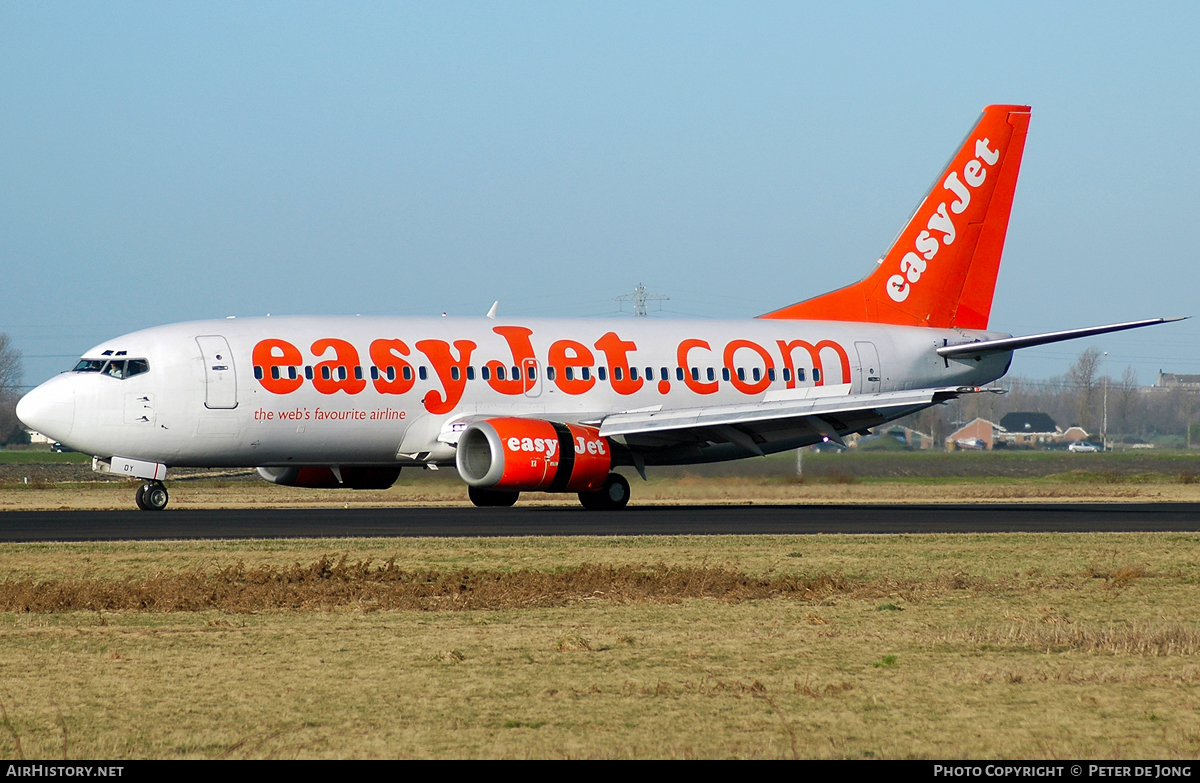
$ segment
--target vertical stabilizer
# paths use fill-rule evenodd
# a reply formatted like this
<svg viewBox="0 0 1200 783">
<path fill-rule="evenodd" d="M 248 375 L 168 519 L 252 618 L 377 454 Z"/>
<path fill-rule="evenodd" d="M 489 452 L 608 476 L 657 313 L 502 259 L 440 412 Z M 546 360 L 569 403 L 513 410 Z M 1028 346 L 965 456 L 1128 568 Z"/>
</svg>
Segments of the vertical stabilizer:
<svg viewBox="0 0 1200 783">
<path fill-rule="evenodd" d="M 1029 106 L 995 105 L 987 107 L 963 144 L 872 274 L 858 283 L 761 316 L 765 318 L 855 321 L 906 325 L 987 329 L 991 306 L 1030 117 Z"/>
</svg>

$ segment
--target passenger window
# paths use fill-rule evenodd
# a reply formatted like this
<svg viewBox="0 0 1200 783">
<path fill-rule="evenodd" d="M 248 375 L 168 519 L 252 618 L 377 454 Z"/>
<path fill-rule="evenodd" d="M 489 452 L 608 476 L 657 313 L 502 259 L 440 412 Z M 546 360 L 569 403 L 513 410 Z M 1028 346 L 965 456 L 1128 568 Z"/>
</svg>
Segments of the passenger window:
<svg viewBox="0 0 1200 783">
<path fill-rule="evenodd" d="M 388 366 L 386 373 L 387 378 L 390 382 L 395 380 L 395 366 Z"/>
<path fill-rule="evenodd" d="M 262 380 L 264 376 L 263 367 L 255 365 L 253 369 L 254 371 L 254 376 L 256 380 Z"/>
<path fill-rule="evenodd" d="M 363 380 L 363 370 L 361 366 L 355 366 L 354 371 L 354 376 L 356 380 Z"/>
<path fill-rule="evenodd" d="M 791 381 L 791 372 L 789 368 L 784 368 L 783 373 L 783 379 L 786 383 Z"/>
<path fill-rule="evenodd" d="M 468 381 L 473 381 L 475 378 L 475 368 L 472 366 L 468 366 L 466 372 Z"/>
<path fill-rule="evenodd" d="M 379 380 L 379 372 L 378 367 L 373 365 L 370 372 L 371 377 L 372 381 Z"/>
<path fill-rule="evenodd" d="M 338 376 L 339 380 L 346 380 L 348 375 L 347 370 L 345 366 L 338 366 Z"/>
<path fill-rule="evenodd" d="M 730 381 L 731 376 L 730 373 L 729 368 L 725 367 L 726 368 L 722 368 L 722 380 L 727 382 Z"/>
<path fill-rule="evenodd" d="M 413 380 L 413 374 L 411 366 L 404 366 L 402 370 L 403 380 L 408 381 Z M 389 378 L 394 380 L 394 372 L 393 368 L 389 368 Z"/>
<path fill-rule="evenodd" d="M 289 380 L 296 380 L 298 376 L 297 369 L 295 366 L 289 366 L 288 369 Z M 132 375 L 133 362 L 131 360 L 129 367 Z"/>
<path fill-rule="evenodd" d="M 814 382 L 821 382 L 821 373 L 819 368 L 813 368 L 812 375 Z"/>
<path fill-rule="evenodd" d="M 574 375 L 572 367 L 569 366 L 565 368 L 565 378 L 568 382 L 574 380 L 573 374 Z"/>
<path fill-rule="evenodd" d="M 752 376 L 754 381 L 757 382 L 761 379 L 761 372 L 759 368 L 752 368 Z"/>
<path fill-rule="evenodd" d="M 682 381 L 684 380 L 684 369 L 681 367 L 677 367 L 676 372 L 677 380 Z"/>
<path fill-rule="evenodd" d="M 767 373 L 770 382 L 776 382 L 776 372 L 774 368 L 768 368 Z"/>
<path fill-rule="evenodd" d="M 426 366 L 420 366 L 418 371 L 418 375 L 420 380 L 427 380 L 428 375 Z"/>
<path fill-rule="evenodd" d="M 638 371 L 636 367 L 630 367 L 629 372 L 631 381 L 638 381 Z"/>
<path fill-rule="evenodd" d="M 712 382 L 715 378 L 714 368 L 709 367 L 707 370 L 706 376 L 708 381 Z"/>
<path fill-rule="evenodd" d="M 486 381 L 490 380 L 491 375 L 489 367 L 483 366 L 480 371 L 482 380 Z"/>
<path fill-rule="evenodd" d="M 590 372 L 590 367 L 582 367 L 581 370 L 581 378 L 585 381 L 590 380 L 591 370 Z"/>
<path fill-rule="evenodd" d="M 498 366 L 496 369 L 496 379 L 502 381 L 506 379 L 506 370 L 504 366 Z"/>
<path fill-rule="evenodd" d="M 277 366 L 271 366 L 271 376 L 273 380 L 279 380 L 280 376 L 279 367 Z"/>
<path fill-rule="evenodd" d="M 514 365 L 512 368 L 512 372 L 511 377 L 514 380 L 519 380 L 521 377 L 520 368 Z"/>
<path fill-rule="evenodd" d="M 693 380 L 699 380 L 699 371 L 697 367 L 691 367 L 691 376 Z"/>
<path fill-rule="evenodd" d="M 547 366 L 547 380 L 552 381 L 555 379 L 556 372 L 554 366 Z"/>
<path fill-rule="evenodd" d="M 669 372 L 667 367 L 661 367 L 660 370 L 660 376 L 659 376 L 661 380 L 669 380 Z M 683 380 L 682 371 L 681 369 L 679 372 L 679 380 Z M 649 379 L 649 372 L 648 377 Z"/>
<path fill-rule="evenodd" d="M 613 379 L 616 381 L 623 381 L 623 369 L 620 367 L 614 367 L 613 370 Z M 631 367 L 631 380 L 636 380 L 636 370 Z"/>
<path fill-rule="evenodd" d="M 804 368 L 798 368 L 796 371 L 796 377 L 797 381 L 802 382 L 806 381 L 806 374 Z"/>
<path fill-rule="evenodd" d="M 312 366 L 305 366 L 305 376 L 307 380 L 313 380 L 314 375 Z"/>
<path fill-rule="evenodd" d="M 461 374 L 459 366 L 451 366 L 451 377 L 454 382 L 460 380 Z"/>
<path fill-rule="evenodd" d="M 737 375 L 740 381 L 745 381 L 745 373 L 744 368 L 738 368 Z"/>
<path fill-rule="evenodd" d="M 528 380 L 532 381 L 536 381 L 536 367 L 530 364 L 527 369 Z"/>
<path fill-rule="evenodd" d="M 605 381 L 606 379 L 607 372 L 605 367 L 601 366 L 602 367 L 597 368 L 597 376 L 600 381 Z"/>
</svg>

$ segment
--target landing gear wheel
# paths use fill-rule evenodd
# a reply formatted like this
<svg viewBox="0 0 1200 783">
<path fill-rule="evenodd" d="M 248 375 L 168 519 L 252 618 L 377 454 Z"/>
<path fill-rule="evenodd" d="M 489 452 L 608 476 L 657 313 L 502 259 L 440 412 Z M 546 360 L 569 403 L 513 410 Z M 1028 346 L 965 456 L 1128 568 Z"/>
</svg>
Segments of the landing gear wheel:
<svg viewBox="0 0 1200 783">
<path fill-rule="evenodd" d="M 473 487 L 469 487 L 468 491 L 469 497 L 473 504 L 478 507 L 510 507 L 516 503 L 519 497 L 519 492 L 496 490 L 491 490 Z"/>
<path fill-rule="evenodd" d="M 620 474 L 614 472 L 608 475 L 602 488 L 596 491 L 578 493 L 579 499 L 582 505 L 589 510 L 617 510 L 626 506 L 631 494 L 629 482 Z"/>
<path fill-rule="evenodd" d="M 158 482 L 152 482 L 141 486 L 137 491 L 135 499 L 140 509 L 145 510 L 160 511 L 166 508 L 170 497 L 165 486 Z"/>
</svg>

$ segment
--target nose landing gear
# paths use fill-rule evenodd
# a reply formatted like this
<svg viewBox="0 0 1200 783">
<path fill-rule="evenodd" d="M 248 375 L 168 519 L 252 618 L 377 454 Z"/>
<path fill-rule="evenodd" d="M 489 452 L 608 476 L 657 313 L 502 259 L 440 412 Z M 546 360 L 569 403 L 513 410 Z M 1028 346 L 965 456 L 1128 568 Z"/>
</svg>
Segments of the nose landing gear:
<svg viewBox="0 0 1200 783">
<path fill-rule="evenodd" d="M 169 498 L 167 490 L 161 482 L 153 481 L 140 486 L 136 492 L 135 501 L 139 509 L 144 510 L 161 511 L 167 506 Z"/>
</svg>

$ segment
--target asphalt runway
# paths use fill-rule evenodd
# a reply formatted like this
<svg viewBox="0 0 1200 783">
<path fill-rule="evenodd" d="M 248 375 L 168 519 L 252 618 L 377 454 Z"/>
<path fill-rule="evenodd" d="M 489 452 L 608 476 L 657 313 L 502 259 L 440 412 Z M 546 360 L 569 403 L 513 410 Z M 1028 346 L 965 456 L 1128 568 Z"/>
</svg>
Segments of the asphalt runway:
<svg viewBox="0 0 1200 783">
<path fill-rule="evenodd" d="M 588 511 L 578 507 L 536 507 L 499 509 L 453 508 L 364 508 L 222 510 L 4 512 L 0 514 L 0 542 L 376 537 L 433 537 L 589 535 L 771 535 L 1047 532 L 1200 532 L 1200 503 L 1076 504 L 789 505 L 633 507 L 614 512 Z"/>
</svg>

